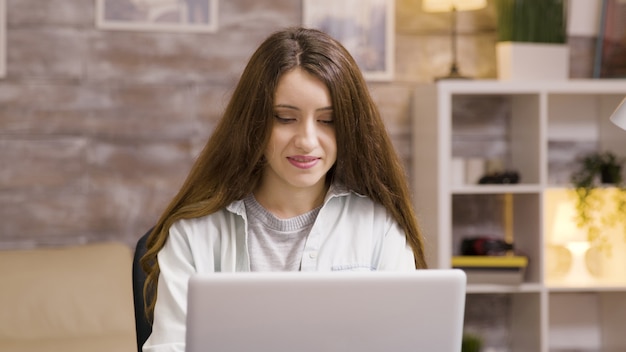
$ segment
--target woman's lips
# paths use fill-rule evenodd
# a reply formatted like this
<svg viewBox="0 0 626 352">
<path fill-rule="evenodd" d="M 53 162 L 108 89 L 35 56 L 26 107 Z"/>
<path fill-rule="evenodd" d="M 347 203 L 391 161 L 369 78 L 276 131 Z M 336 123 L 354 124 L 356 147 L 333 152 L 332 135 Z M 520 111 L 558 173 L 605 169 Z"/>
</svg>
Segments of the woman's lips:
<svg viewBox="0 0 626 352">
<path fill-rule="evenodd" d="M 290 163 L 296 167 L 302 169 L 307 169 L 311 168 L 316 165 L 320 158 L 307 156 L 292 156 L 287 158 Z"/>
</svg>

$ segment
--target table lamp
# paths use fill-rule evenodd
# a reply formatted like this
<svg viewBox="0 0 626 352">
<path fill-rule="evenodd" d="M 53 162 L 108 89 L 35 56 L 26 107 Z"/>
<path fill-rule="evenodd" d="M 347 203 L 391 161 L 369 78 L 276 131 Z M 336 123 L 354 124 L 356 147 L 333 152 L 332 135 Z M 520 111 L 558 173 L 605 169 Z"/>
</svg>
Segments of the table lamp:
<svg viewBox="0 0 626 352">
<path fill-rule="evenodd" d="M 422 9 L 427 12 L 451 12 L 451 37 L 452 59 L 450 70 L 447 76 L 437 78 L 440 79 L 467 79 L 468 77 L 461 75 L 458 68 L 457 59 L 457 11 L 466 11 L 479 9 L 486 6 L 486 0 L 422 0 Z"/>
<path fill-rule="evenodd" d="M 626 130 L 626 98 L 624 98 L 620 104 L 613 113 L 610 118 L 611 123 L 612 122 L 619 127 L 624 130 Z"/>
<path fill-rule="evenodd" d="M 588 270 L 586 259 L 586 254 L 590 246 L 586 232 L 577 226 L 576 221 L 576 213 L 574 204 L 569 202 L 560 202 L 557 207 L 552 229 L 551 241 L 555 244 L 563 245 L 571 254 L 571 265 L 566 275 L 561 280 L 571 283 L 582 284 L 589 283 L 595 280 Z"/>
</svg>

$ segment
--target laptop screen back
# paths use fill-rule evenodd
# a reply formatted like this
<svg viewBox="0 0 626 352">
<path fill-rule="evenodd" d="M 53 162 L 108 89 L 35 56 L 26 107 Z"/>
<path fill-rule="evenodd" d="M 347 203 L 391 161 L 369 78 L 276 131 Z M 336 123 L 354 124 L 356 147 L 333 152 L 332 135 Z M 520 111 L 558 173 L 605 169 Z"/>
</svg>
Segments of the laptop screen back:
<svg viewBox="0 0 626 352">
<path fill-rule="evenodd" d="M 460 270 L 422 270 L 411 272 L 358 272 L 218 273 L 193 276 L 189 281 L 186 351 L 191 352 L 209 351 L 312 352 L 329 351 L 392 352 L 417 351 L 460 352 L 461 348 L 466 280 L 465 274 Z"/>
</svg>

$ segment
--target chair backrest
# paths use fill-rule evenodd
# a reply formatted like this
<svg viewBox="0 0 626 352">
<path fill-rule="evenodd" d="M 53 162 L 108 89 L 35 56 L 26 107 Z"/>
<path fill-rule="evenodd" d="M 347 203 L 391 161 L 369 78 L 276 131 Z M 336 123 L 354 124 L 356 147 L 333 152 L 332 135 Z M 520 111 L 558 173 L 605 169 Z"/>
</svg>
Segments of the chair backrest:
<svg viewBox="0 0 626 352">
<path fill-rule="evenodd" d="M 143 289 L 146 276 L 140 265 L 139 261 L 144 254 L 146 253 L 147 249 L 146 245 L 147 239 L 152 230 L 151 228 L 147 233 L 142 236 L 138 241 L 135 249 L 132 267 L 133 294 L 135 317 L 135 322 L 137 345 L 138 352 L 142 352 L 142 347 L 152 331 L 152 323 L 145 315 Z"/>
</svg>

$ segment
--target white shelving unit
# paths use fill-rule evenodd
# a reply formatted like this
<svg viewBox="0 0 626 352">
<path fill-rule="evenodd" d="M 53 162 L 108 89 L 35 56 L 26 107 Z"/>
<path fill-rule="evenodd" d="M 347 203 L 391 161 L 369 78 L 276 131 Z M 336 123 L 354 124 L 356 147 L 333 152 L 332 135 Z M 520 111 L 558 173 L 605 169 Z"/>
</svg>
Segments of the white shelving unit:
<svg viewBox="0 0 626 352">
<path fill-rule="evenodd" d="M 626 335 L 623 327 L 626 320 L 626 278 L 600 284 L 554 284 L 547 273 L 547 236 L 545 226 L 545 196 L 553 188 L 568 187 L 567 181 L 550 171 L 550 149 L 553 142 L 582 143 L 604 150 L 609 149 L 621 156 L 626 156 L 626 133 L 610 123 L 609 116 L 626 94 L 626 80 L 583 80 L 528 82 L 451 80 L 417 86 L 413 99 L 413 167 L 412 174 L 415 203 L 425 236 L 429 265 L 433 268 L 450 268 L 452 256 L 460 251 L 457 246 L 468 224 L 457 224 L 466 203 L 476 208 L 499 202 L 505 197 L 513 200 L 512 225 L 515 249 L 530 257 L 523 284 L 518 286 L 488 285 L 468 285 L 468 295 L 503 294 L 511 296 L 507 322 L 510 333 L 505 349 L 509 351 L 626 351 Z M 503 116 L 504 137 L 495 142 L 508 169 L 519 170 L 521 177 L 519 184 L 500 185 L 453 184 L 453 159 L 477 155 L 462 155 L 465 149 L 453 147 L 460 130 L 467 127 L 468 112 L 463 108 L 468 105 L 479 106 L 495 101 L 501 104 L 495 112 Z M 485 160 L 493 150 L 482 150 Z M 487 130 L 484 137 L 487 143 L 492 136 Z M 494 111 L 479 108 L 480 114 Z M 473 131 L 472 137 L 480 136 L 480 132 Z"/>
</svg>

